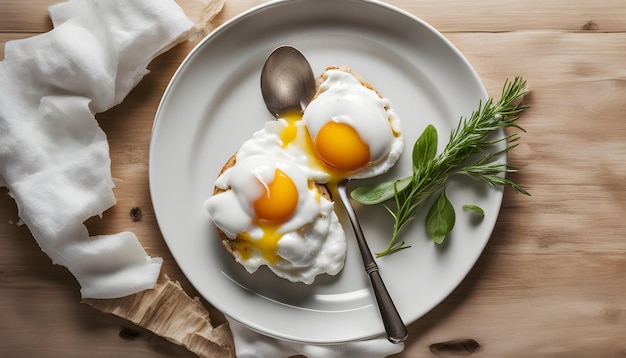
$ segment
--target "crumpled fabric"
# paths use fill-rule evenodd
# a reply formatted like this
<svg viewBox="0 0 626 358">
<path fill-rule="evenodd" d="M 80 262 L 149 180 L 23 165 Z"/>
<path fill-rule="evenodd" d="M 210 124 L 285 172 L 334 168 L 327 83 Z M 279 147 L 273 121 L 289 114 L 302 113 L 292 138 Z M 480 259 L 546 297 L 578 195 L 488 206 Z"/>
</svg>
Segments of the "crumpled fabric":
<svg viewBox="0 0 626 358">
<path fill-rule="evenodd" d="M 0 64 L 0 185 L 8 188 L 17 205 L 19 217 L 28 227 L 42 250 L 57 264 L 67 267 L 80 284 L 82 298 L 117 298 L 155 287 L 163 259 L 148 256 L 135 235 L 130 232 L 90 237 L 84 222 L 89 218 L 102 213 L 115 204 L 107 138 L 95 119 L 95 113 L 103 112 L 120 103 L 147 73 L 147 65 L 155 57 L 183 40 L 193 25 L 173 0 L 72 0 L 51 6 L 48 12 L 55 28 L 47 33 L 20 40 L 8 41 L 5 46 L 5 58 Z"/>
<path fill-rule="evenodd" d="M 226 317 L 233 335 L 236 349 L 236 354 L 238 358 L 286 358 L 299 355 L 302 355 L 308 358 L 343 358 L 348 357 L 371 358 L 380 358 L 399 353 L 404 349 L 404 343 L 393 344 L 384 337 L 376 337 L 367 340 L 327 345 L 319 345 L 279 340 L 258 333 L 248 328 L 229 317 Z"/>
</svg>

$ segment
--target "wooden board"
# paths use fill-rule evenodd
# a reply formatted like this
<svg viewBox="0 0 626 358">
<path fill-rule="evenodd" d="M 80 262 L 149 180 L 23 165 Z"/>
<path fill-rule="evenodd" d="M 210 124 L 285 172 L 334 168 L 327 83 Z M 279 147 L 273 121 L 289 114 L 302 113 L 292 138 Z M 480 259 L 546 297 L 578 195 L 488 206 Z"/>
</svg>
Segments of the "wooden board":
<svg viewBox="0 0 626 358">
<path fill-rule="evenodd" d="M 626 8 L 622 0 L 548 2 L 536 0 L 415 1 L 395 0 L 389 2 L 427 21 L 445 34 L 465 55 L 477 71 L 491 96 L 497 96 L 504 80 L 520 74 L 527 79 L 531 92 L 525 101 L 531 106 L 519 121 L 528 133 L 522 133 L 521 146 L 511 153 L 510 162 L 522 171 L 512 176 L 533 194 L 528 198 L 506 189 L 503 206 L 495 231 L 481 259 L 460 286 L 438 307 L 409 327 L 410 337 L 403 352 L 396 357 L 443 357 L 474 354 L 481 357 L 600 357 L 623 356 L 626 351 L 626 240 L 626 163 L 626 65 Z M 192 353 L 135 325 L 80 303 L 79 286 L 65 268 L 54 266 L 39 249 L 26 227 L 18 225 L 16 206 L 4 188 L 0 191 L 0 357 L 58 356 L 67 357 L 189 357 Z M 96 117 L 109 138 L 117 204 L 100 218 L 90 219 L 87 224 L 92 234 L 134 231 L 149 254 L 164 257 L 163 272 L 178 282 L 191 297 L 198 295 L 179 270 L 159 232 L 149 196 L 147 170 L 150 133 L 157 105 L 170 77 L 194 43 L 182 43 L 150 64 L 151 72 L 122 104 Z M 50 30 L 46 7 L 56 2 L 49 0 L 5 0 L 0 3 L 0 43 Z M 214 24 L 218 24 L 263 1 L 230 0 Z M 199 18 L 203 7 L 200 0 L 179 1 L 191 18 Z M 204 302 L 215 326 L 225 321 L 220 314 Z"/>
</svg>

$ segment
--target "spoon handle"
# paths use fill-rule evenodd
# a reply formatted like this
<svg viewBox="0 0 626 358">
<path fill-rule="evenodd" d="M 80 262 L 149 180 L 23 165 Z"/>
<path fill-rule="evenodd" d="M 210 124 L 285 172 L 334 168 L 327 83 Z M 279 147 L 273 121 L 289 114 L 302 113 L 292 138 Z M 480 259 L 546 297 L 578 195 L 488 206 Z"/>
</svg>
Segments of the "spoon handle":
<svg viewBox="0 0 626 358">
<path fill-rule="evenodd" d="M 348 180 L 346 179 L 338 183 L 338 192 L 352 225 L 356 238 L 365 269 L 369 277 L 381 315 L 382 320 L 386 331 L 388 340 L 393 343 L 399 343 L 404 341 L 408 336 L 408 332 L 388 292 L 380 274 L 378 267 L 370 251 L 348 195 L 347 186 Z"/>
</svg>

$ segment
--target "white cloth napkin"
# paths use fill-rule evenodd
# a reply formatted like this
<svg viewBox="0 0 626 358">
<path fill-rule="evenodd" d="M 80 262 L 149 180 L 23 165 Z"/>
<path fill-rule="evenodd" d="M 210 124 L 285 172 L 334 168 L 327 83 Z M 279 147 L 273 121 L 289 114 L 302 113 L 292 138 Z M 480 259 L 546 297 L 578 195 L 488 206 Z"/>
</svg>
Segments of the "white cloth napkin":
<svg viewBox="0 0 626 358">
<path fill-rule="evenodd" d="M 163 259 L 149 257 L 132 232 L 90 237 L 83 222 L 92 216 L 99 215 L 115 204 L 107 139 L 94 117 L 95 113 L 103 112 L 121 102 L 147 72 L 146 66 L 156 56 L 182 40 L 193 24 L 173 0 L 72 0 L 48 8 L 54 29 L 44 34 L 21 40 L 6 42 L 5 58 L 0 64 L 0 184 L 8 188 L 17 205 L 20 218 L 28 227 L 41 248 L 55 263 L 66 267 L 78 280 L 83 298 L 112 298 L 125 296 L 155 286 Z"/>
<path fill-rule="evenodd" d="M 348 357 L 371 358 L 380 358 L 401 352 L 404 348 L 404 343 L 394 344 L 388 341 L 386 337 L 379 337 L 366 340 L 339 344 L 327 345 L 317 345 L 286 341 L 274 339 L 253 331 L 229 317 L 226 317 L 229 323 L 234 339 L 238 358 L 287 358 L 296 355 L 303 355 L 309 358 L 344 358 Z"/>
</svg>

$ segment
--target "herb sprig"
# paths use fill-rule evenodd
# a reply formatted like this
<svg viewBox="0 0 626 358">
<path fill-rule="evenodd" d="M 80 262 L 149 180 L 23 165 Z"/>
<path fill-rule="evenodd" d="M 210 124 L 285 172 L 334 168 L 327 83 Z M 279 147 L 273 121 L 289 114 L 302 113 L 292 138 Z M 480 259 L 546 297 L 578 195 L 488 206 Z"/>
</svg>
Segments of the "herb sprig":
<svg viewBox="0 0 626 358">
<path fill-rule="evenodd" d="M 435 126 L 429 125 L 414 144 L 412 155 L 412 176 L 357 188 L 351 192 L 352 199 L 367 205 L 377 204 L 395 198 L 395 209 L 387 205 L 384 206 L 394 219 L 393 234 L 386 250 L 376 254 L 378 258 L 409 247 L 405 241 L 397 242 L 403 229 L 416 216 L 419 206 L 432 195 L 439 194 L 426 216 L 426 227 L 429 234 L 436 243 L 441 243 L 454 226 L 455 212 L 445 193 L 446 182 L 451 175 L 466 175 L 480 180 L 491 186 L 508 186 L 525 195 L 531 195 L 523 188 L 504 175 L 517 171 L 496 160 L 498 156 L 515 148 L 518 144 L 519 134 L 515 133 L 494 139 L 492 135 L 495 131 L 512 127 L 525 131 L 516 122 L 520 114 L 527 106 L 521 105 L 519 100 L 527 93 L 525 80 L 518 76 L 512 81 L 505 81 L 500 99 L 496 103 L 490 98 L 484 103 L 480 102 L 477 110 L 468 118 L 461 118 L 456 128 L 451 131 L 448 143 L 440 154 L 436 156 L 438 136 Z M 501 142 L 509 143 L 504 149 L 495 152 L 483 153 L 488 149 Z M 484 215 L 483 210 L 475 205 L 465 205 L 474 212 Z"/>
</svg>

